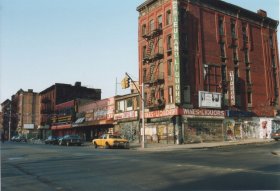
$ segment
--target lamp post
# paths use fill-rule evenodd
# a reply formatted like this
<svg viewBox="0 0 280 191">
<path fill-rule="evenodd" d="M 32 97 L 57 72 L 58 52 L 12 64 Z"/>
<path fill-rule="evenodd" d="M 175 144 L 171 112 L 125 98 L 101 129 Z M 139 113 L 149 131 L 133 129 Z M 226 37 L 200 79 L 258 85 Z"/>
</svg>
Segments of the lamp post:
<svg viewBox="0 0 280 191">
<path fill-rule="evenodd" d="M 10 108 L 9 115 L 9 128 L 8 139 L 10 142 L 11 138 L 11 112 L 12 108 L 11 107 L 11 102 L 10 105 L 9 110 Z"/>
</svg>

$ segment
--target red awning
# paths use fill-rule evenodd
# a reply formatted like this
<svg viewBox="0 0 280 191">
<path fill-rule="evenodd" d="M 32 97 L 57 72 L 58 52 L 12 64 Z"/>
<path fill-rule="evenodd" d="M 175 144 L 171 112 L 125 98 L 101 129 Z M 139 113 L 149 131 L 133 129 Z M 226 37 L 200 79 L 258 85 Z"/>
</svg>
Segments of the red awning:
<svg viewBox="0 0 280 191">
<path fill-rule="evenodd" d="M 62 124 L 64 125 L 59 125 L 51 126 L 51 130 L 55 130 L 66 129 L 72 128 L 72 125 L 70 124 Z"/>
</svg>

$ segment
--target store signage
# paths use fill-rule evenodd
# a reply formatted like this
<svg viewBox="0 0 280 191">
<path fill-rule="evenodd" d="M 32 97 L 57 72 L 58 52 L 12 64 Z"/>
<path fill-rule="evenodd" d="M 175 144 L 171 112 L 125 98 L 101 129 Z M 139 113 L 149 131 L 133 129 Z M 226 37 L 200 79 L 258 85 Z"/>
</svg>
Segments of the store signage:
<svg viewBox="0 0 280 191">
<path fill-rule="evenodd" d="M 230 88 L 230 100 L 231 106 L 234 106 L 236 104 L 235 101 L 235 84 L 234 71 L 229 71 L 230 81 L 230 85 L 229 90 Z"/>
<path fill-rule="evenodd" d="M 153 118 L 160 117 L 171 116 L 178 115 L 179 111 L 178 113 L 178 108 L 174 108 L 176 109 L 161 110 L 148 112 L 145 113 L 145 118 Z"/>
<path fill-rule="evenodd" d="M 24 124 L 24 127 L 22 128 L 27 129 L 34 129 L 34 124 Z"/>
<path fill-rule="evenodd" d="M 178 6 L 178 2 L 177 0 L 173 0 L 172 6 L 173 18 L 173 35 L 174 59 L 174 70 L 175 78 L 174 76 L 175 84 L 175 103 L 180 104 L 181 100 L 180 80 L 180 59 L 179 40 L 179 15 Z"/>
<path fill-rule="evenodd" d="M 138 115 L 137 111 L 130 111 L 128 112 L 118 113 L 114 115 L 114 120 L 118 120 L 132 118 L 136 118 Z"/>
<path fill-rule="evenodd" d="M 221 110 L 217 110 L 203 109 L 182 109 L 182 113 L 180 114 L 184 115 L 199 116 L 206 116 L 221 117 L 225 117 L 225 111 Z"/>
<path fill-rule="evenodd" d="M 221 108 L 221 93 L 212 92 L 200 91 L 199 92 L 199 107 L 204 108 Z"/>
</svg>

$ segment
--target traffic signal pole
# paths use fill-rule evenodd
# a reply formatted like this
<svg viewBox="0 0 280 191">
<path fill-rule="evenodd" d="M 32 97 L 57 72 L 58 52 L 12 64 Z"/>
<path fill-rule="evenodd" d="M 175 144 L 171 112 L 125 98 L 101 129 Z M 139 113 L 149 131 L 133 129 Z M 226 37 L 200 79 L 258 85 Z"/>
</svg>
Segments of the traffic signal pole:
<svg viewBox="0 0 280 191">
<path fill-rule="evenodd" d="M 144 117 L 145 111 L 144 113 L 145 109 L 144 90 L 144 85 L 143 81 L 141 85 L 142 87 L 142 95 L 139 89 L 136 85 L 134 81 L 128 74 L 129 73 L 125 73 L 128 78 L 129 78 L 136 88 L 137 91 L 141 99 L 142 103 L 142 138 L 141 147 L 144 148 L 145 148 L 145 115 Z"/>
</svg>

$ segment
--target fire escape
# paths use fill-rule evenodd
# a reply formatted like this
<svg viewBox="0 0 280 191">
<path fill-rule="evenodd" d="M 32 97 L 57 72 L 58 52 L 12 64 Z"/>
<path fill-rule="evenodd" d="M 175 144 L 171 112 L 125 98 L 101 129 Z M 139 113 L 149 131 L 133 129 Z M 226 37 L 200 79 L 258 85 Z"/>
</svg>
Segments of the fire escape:
<svg viewBox="0 0 280 191">
<path fill-rule="evenodd" d="M 143 83 L 147 86 L 148 86 L 150 91 L 147 95 L 146 104 L 146 108 L 149 108 L 151 111 L 154 110 L 164 109 L 165 105 L 164 96 L 163 94 L 164 90 L 163 86 L 164 82 L 164 79 L 163 64 L 162 60 L 164 56 L 162 42 L 161 38 L 162 34 L 162 24 L 159 24 L 157 28 L 142 36 L 147 42 L 148 47 L 147 45 L 146 51 L 143 55 L 143 69 L 144 67 Z"/>
</svg>

